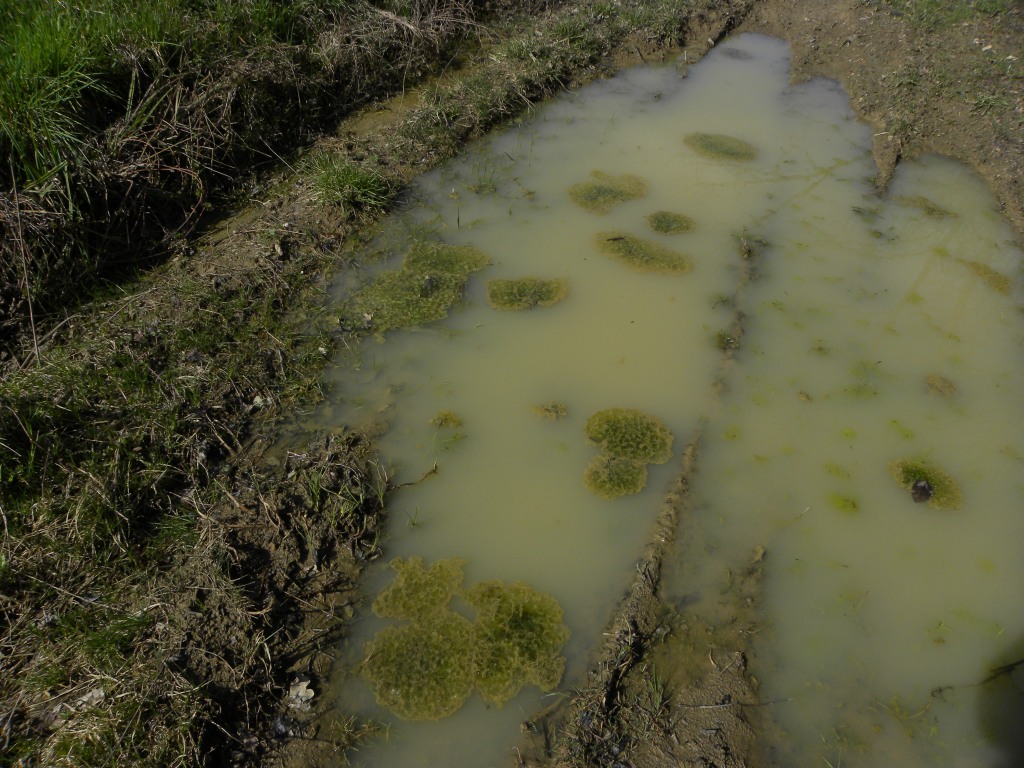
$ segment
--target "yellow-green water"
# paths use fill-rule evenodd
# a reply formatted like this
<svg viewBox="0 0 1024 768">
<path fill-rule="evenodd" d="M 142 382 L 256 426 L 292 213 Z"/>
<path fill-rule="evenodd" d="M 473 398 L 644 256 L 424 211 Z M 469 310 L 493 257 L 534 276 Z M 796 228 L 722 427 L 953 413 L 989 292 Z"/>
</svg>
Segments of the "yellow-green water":
<svg viewBox="0 0 1024 768">
<path fill-rule="evenodd" d="M 976 685 L 995 667 L 1023 658 L 1021 466 L 1024 460 L 1019 249 L 984 186 L 967 169 L 934 158 L 901 166 L 885 199 L 871 194 L 871 129 L 853 119 L 841 90 L 824 80 L 790 87 L 785 45 L 749 34 L 722 45 L 682 78 L 674 67 L 634 69 L 565 97 L 417 183 L 410 207 L 390 223 L 387 242 L 423 237 L 479 247 L 493 263 L 470 279 L 465 301 L 446 321 L 363 344 L 357 373 L 340 363 L 329 403 L 316 414 L 322 425 L 388 424 L 378 444 L 396 483 L 415 481 L 437 465 L 437 473 L 390 496 L 386 557 L 465 558 L 467 586 L 489 578 L 524 582 L 559 599 L 571 632 L 563 693 L 582 680 L 588 656 L 628 583 L 685 445 L 703 430 L 686 540 L 677 542 L 664 591 L 668 601 L 714 600 L 725 573 L 765 547 L 764 625 L 756 637 L 754 666 L 773 726 L 762 740 L 765 765 L 995 765 L 991 711 L 1021 711 L 997 684 Z M 407 724 L 376 708 L 368 685 L 352 670 L 382 621 L 365 612 L 343 651 L 336 684 L 342 706 L 392 723 L 388 739 L 353 756 L 357 765 L 503 765 L 513 758 L 520 723 L 552 700 L 534 687 L 497 709 L 473 697 L 461 711 L 441 721 Z M 609 407 L 637 408 L 662 420 L 675 434 L 675 458 L 652 469 L 644 492 L 610 501 L 583 488 L 583 470 L 597 451 L 583 436 L 587 416 Z M 950 512 L 915 503 L 890 475 L 889 463 L 902 458 L 926 459 L 952 475 L 963 490 L 962 510 Z M 692 267 L 683 274 L 639 273 L 600 252 L 596 234 L 640 236 L 687 255 Z M 568 297 L 552 306 L 511 313 L 488 307 L 486 281 L 522 277 L 564 278 Z M 597 215 L 571 203 L 567 190 L 595 172 L 641 176 L 647 193 Z M 701 157 L 683 139 L 696 132 L 728 134 L 758 148 L 752 162 Z M 696 226 L 667 236 L 652 231 L 645 217 L 663 209 L 687 215 Z M 742 237 L 765 239 L 753 282 L 740 289 Z M 738 310 L 745 315 L 743 345 L 727 365 L 717 344 Z M 566 404 L 565 418 L 547 421 L 531 410 L 552 400 Z M 441 410 L 457 413 L 463 425 L 444 429 L 429 423 Z M 381 567 L 369 575 L 371 593 L 391 580 Z"/>
</svg>

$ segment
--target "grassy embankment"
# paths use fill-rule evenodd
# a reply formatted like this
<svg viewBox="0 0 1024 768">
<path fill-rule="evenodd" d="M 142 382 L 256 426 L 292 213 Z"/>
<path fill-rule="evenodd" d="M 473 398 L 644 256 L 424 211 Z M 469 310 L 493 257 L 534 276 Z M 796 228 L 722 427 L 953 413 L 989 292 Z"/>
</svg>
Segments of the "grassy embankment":
<svg viewBox="0 0 1024 768">
<path fill-rule="evenodd" d="M 77 4 L 0 2 L 3 73 L 0 79 L 0 143 L 10 159 L 0 199 L 2 295 L 0 326 L 25 331 L 22 347 L 11 345 L 0 390 L 0 765 L 180 765 L 257 759 L 270 741 L 311 592 L 332 587 L 320 577 L 344 551 L 372 555 L 375 520 L 386 485 L 361 441 L 349 435 L 296 459 L 278 475 L 246 463 L 246 447 L 260 423 L 317 398 L 317 372 L 335 340 L 316 323 L 289 321 L 296 309 L 315 309 L 322 300 L 317 277 L 337 267 L 336 239 L 378 213 L 404 178 L 450 154 L 466 139 L 565 84 L 626 39 L 672 43 L 681 37 L 691 12 L 717 3 L 605 3 L 551 8 L 549 14 L 502 26 L 467 3 L 358 4 L 329 0 L 135 3 L 103 0 Z M 468 34 L 487 48 L 471 73 L 425 95 L 421 105 L 393 130 L 299 162 L 323 206 L 334 206 L 330 236 L 311 225 L 290 230 L 261 213 L 229 262 L 219 245 L 178 239 L 175 257 L 150 270 L 207 203 L 211 188 L 232 189 L 230 178 L 355 106 L 447 64 Z M 342 747 L 358 727 L 344 722 L 334 739 Z M 296 562 L 274 565 L 279 549 Z"/>
</svg>

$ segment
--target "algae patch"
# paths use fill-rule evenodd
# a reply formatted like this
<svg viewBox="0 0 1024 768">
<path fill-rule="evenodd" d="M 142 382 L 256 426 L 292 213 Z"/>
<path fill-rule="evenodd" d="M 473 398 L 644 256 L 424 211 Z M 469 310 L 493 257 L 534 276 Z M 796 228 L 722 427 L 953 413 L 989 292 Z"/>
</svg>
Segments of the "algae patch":
<svg viewBox="0 0 1024 768">
<path fill-rule="evenodd" d="M 381 332 L 394 328 L 421 324 L 444 318 L 451 307 L 461 298 L 469 276 L 489 263 L 487 256 L 478 250 L 470 247 L 425 242 L 415 244 L 410 248 L 401 269 L 383 273 L 371 284 L 351 298 L 342 313 L 341 322 L 354 327 L 371 327 Z"/>
<path fill-rule="evenodd" d="M 601 448 L 602 452 L 591 460 L 584 473 L 584 483 L 589 490 L 602 498 L 611 499 L 639 492 L 645 487 L 648 474 L 647 465 L 667 463 L 672 454 L 673 435 L 658 419 L 635 409 L 612 408 L 596 412 L 588 420 L 585 426 L 585 433 L 589 441 Z"/>
<path fill-rule="evenodd" d="M 465 599 L 479 612 L 476 624 L 476 662 L 475 683 L 480 694 L 487 701 L 498 704 L 508 701 L 528 682 L 546 691 L 554 688 L 562 678 L 566 660 L 558 653 L 568 638 L 569 631 L 563 622 L 563 611 L 555 599 L 519 582 L 509 585 L 492 580 L 474 586 L 466 592 Z"/>
<path fill-rule="evenodd" d="M 930 506 L 939 509 L 960 510 L 962 505 L 962 495 L 959 487 L 953 478 L 943 470 L 925 462 L 914 460 L 900 460 L 890 463 L 890 471 L 897 483 L 911 491 L 917 501 L 917 489 L 927 483 L 928 495 L 927 500 Z"/>
<path fill-rule="evenodd" d="M 487 285 L 489 303 L 494 309 L 509 310 L 520 310 L 554 305 L 566 297 L 569 283 L 563 279 L 543 279 L 530 277 L 518 279 L 500 279 L 489 281 Z"/>
<path fill-rule="evenodd" d="M 414 623 L 383 628 L 367 647 L 367 658 L 362 667 L 363 675 L 376 684 L 377 702 L 405 720 L 436 720 L 455 713 L 471 695 L 473 684 L 475 635 L 472 622 L 448 609 Z"/>
<path fill-rule="evenodd" d="M 659 211 L 649 214 L 646 218 L 648 224 L 653 231 L 663 234 L 676 234 L 692 230 L 695 226 L 695 222 L 689 217 L 685 215 L 668 211 Z"/>
<path fill-rule="evenodd" d="M 565 417 L 568 411 L 567 405 L 560 401 L 549 401 L 548 403 L 532 406 L 531 410 L 535 414 L 549 421 L 555 421 Z"/>
<path fill-rule="evenodd" d="M 750 161 L 755 159 L 757 155 L 757 148 L 745 141 L 731 136 L 722 134 L 695 132 L 684 137 L 685 144 L 702 156 L 713 159 L 720 159 L 736 161 Z"/>
<path fill-rule="evenodd" d="M 661 421 L 654 417 L 635 409 L 612 408 L 596 412 L 586 421 L 585 432 L 589 440 L 600 447 L 608 455 L 650 463 L 661 464 L 669 460 L 672 454 L 673 435 Z"/>
<path fill-rule="evenodd" d="M 575 204 L 593 213 L 601 215 L 608 213 L 617 204 L 642 197 L 646 194 L 646 183 L 639 177 L 629 174 L 615 176 L 599 171 L 592 171 L 592 181 L 578 183 L 569 188 L 568 195 Z"/>
<path fill-rule="evenodd" d="M 689 257 L 642 238 L 620 232 L 599 232 L 596 237 L 597 246 L 605 254 L 638 271 L 681 274 L 690 270 Z"/>
<path fill-rule="evenodd" d="M 444 559 L 425 569 L 420 557 L 412 557 L 407 560 L 397 558 L 389 564 L 396 574 L 395 580 L 381 592 L 372 605 L 373 610 L 378 616 L 412 620 L 422 619 L 447 606 L 451 599 L 460 589 L 462 584 L 464 561 L 457 558 Z"/>
<path fill-rule="evenodd" d="M 373 611 L 380 616 L 407 620 L 401 625 L 384 627 L 367 645 L 361 672 L 375 687 L 376 701 L 402 718 L 412 720 L 436 720 L 454 713 L 465 703 L 475 686 L 483 698 L 494 704 L 503 704 L 529 683 L 548 691 L 556 686 L 564 673 L 565 658 L 558 653 L 570 635 L 557 600 L 518 581 L 510 585 L 492 579 L 462 591 L 464 561 L 457 558 L 441 560 L 426 568 L 419 557 L 391 561 L 396 578 L 373 603 Z M 460 596 L 478 613 L 475 623 L 449 607 L 454 596 Z"/>
<path fill-rule="evenodd" d="M 588 465 L 584 473 L 584 485 L 593 493 L 601 498 L 612 499 L 625 495 L 630 495 L 640 492 L 646 485 L 648 474 L 647 465 L 634 459 L 612 456 L 603 453 L 594 457 Z"/>
</svg>

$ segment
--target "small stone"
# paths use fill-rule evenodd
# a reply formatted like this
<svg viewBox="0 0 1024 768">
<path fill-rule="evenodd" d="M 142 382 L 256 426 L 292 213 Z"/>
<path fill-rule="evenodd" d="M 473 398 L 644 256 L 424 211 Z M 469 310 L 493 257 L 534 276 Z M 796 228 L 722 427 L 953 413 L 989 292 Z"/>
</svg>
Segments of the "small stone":
<svg viewBox="0 0 1024 768">
<path fill-rule="evenodd" d="M 930 500 L 933 494 L 933 487 L 927 480 L 919 479 L 912 484 L 911 493 L 913 501 L 919 503 L 925 502 Z"/>
</svg>

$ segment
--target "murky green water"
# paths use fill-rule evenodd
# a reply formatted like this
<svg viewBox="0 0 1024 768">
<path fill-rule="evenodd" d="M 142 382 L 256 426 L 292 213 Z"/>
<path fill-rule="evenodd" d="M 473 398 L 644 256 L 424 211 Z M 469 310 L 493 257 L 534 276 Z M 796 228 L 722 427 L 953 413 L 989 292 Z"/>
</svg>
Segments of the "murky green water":
<svg viewBox="0 0 1024 768">
<path fill-rule="evenodd" d="M 522 126 L 489 140 L 415 187 L 415 206 L 393 219 L 386 241 L 423 237 L 476 246 L 492 263 L 469 280 L 465 302 L 446 321 L 363 344 L 357 374 L 340 364 L 332 400 L 317 416 L 326 424 L 387 424 L 378 444 L 398 483 L 424 480 L 391 496 L 387 557 L 464 558 L 466 585 L 490 579 L 524 582 L 559 599 L 570 631 L 563 691 L 578 682 L 651 531 L 662 497 L 682 465 L 678 456 L 702 424 L 704 436 L 693 491 L 694 516 L 665 589 L 670 601 L 714 600 L 727 571 L 766 548 L 765 625 L 756 638 L 754 671 L 778 736 L 766 746 L 765 765 L 994 765 L 1000 748 L 992 743 L 1008 677 L 978 686 L 993 668 L 1024 656 L 1024 618 L 1016 600 L 1024 580 L 1020 469 L 1024 458 L 1019 251 L 984 186 L 956 164 L 936 159 L 902 165 L 885 200 L 871 194 L 870 128 L 853 120 L 841 90 L 822 80 L 790 88 L 785 45 L 776 40 L 750 35 L 728 41 L 682 78 L 674 67 L 635 69 L 547 105 Z M 375 707 L 371 690 L 357 674 L 340 669 L 341 705 L 393 723 L 387 742 L 355 755 L 357 765 L 503 765 L 512 757 L 520 722 L 559 696 L 528 688 L 502 707 L 487 707 L 475 694 L 459 713 L 437 722 L 402 722 Z M 612 407 L 638 409 L 661 420 L 675 435 L 675 458 L 651 469 L 643 492 L 606 501 L 585 489 L 582 474 L 597 450 L 583 434 L 592 413 Z M 963 493 L 956 512 L 914 502 L 889 472 L 892 461 L 922 460 L 952 475 Z M 499 312 L 487 303 L 487 281 L 524 277 L 565 279 L 569 294 L 557 305 Z M 647 193 L 594 214 L 570 202 L 569 188 L 593 179 L 592 172 L 643 178 Z M 600 250 L 627 237 L 641 237 L 689 257 L 688 272 L 636 272 Z M 757 147 L 754 160 L 705 158 L 683 139 L 693 133 L 727 134 Z M 343 655 L 350 670 L 383 622 L 366 613 Z M 654 232 L 646 217 L 660 210 L 689 216 L 696 226 L 673 235 Z M 753 282 L 740 289 L 743 239 L 764 239 Z M 720 350 L 737 310 L 745 316 L 742 346 L 727 365 Z M 545 420 L 535 406 L 564 403 L 565 417 Z M 430 424 L 444 410 L 459 416 L 457 428 Z M 383 567 L 370 575 L 371 591 L 391 581 Z"/>
</svg>

